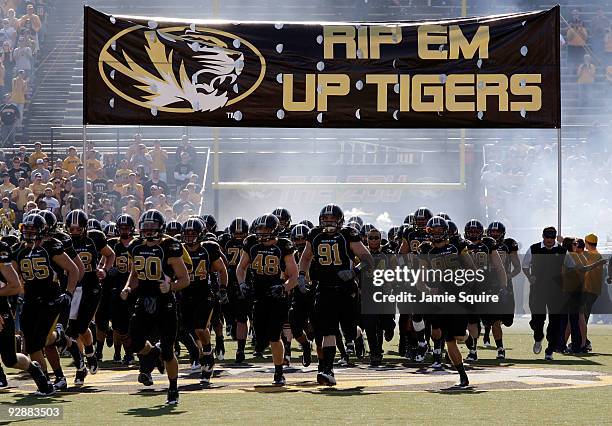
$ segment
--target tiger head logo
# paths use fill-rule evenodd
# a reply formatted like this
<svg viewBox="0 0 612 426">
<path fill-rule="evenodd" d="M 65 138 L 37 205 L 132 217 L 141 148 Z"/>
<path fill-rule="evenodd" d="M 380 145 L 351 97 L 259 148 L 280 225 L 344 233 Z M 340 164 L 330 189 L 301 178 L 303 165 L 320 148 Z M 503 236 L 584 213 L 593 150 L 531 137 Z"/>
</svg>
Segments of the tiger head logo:
<svg viewBox="0 0 612 426">
<path fill-rule="evenodd" d="M 116 94 L 134 104 L 150 109 L 155 115 L 157 111 L 176 112 L 204 112 L 213 111 L 239 101 L 249 95 L 260 84 L 265 72 L 265 60 L 259 51 L 247 41 L 224 31 L 210 28 L 202 28 L 190 26 L 151 30 L 142 26 L 129 32 L 130 40 L 122 43 L 123 32 L 108 41 L 100 56 L 100 71 L 105 82 Z M 247 61 L 247 56 L 253 64 L 258 58 L 260 70 L 259 77 L 250 87 L 241 86 L 239 81 Z M 133 49 L 135 36 L 142 38 L 142 50 Z"/>
</svg>

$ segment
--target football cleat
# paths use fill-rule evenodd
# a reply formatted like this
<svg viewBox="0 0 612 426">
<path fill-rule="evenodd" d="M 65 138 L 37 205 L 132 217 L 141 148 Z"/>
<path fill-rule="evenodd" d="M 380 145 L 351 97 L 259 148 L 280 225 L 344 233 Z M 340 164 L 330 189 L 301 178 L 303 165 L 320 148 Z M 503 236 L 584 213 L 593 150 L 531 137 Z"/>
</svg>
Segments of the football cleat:
<svg viewBox="0 0 612 426">
<path fill-rule="evenodd" d="M 166 405 L 177 405 L 179 402 L 179 393 L 178 389 L 168 389 L 167 396 Z"/>
<path fill-rule="evenodd" d="M 122 362 L 122 358 L 121 355 L 116 353 L 113 357 L 113 363 L 118 364 L 120 364 Z"/>
<path fill-rule="evenodd" d="M 56 388 L 49 382 L 45 388 L 43 389 L 38 389 L 35 393 L 34 395 L 39 396 L 45 397 L 46 396 L 51 396 L 55 394 L 56 390 Z"/>
<path fill-rule="evenodd" d="M 349 364 L 349 358 L 348 354 L 345 355 L 340 357 L 337 364 L 339 365 L 337 366 L 348 366 Z"/>
<path fill-rule="evenodd" d="M 483 341 L 484 347 L 489 348 L 492 346 L 490 342 L 490 338 L 489 337 L 485 335 L 483 339 Z"/>
<path fill-rule="evenodd" d="M 306 342 L 302 347 L 302 366 L 307 367 L 311 364 L 312 358 L 311 350 L 312 350 L 310 342 Z"/>
<path fill-rule="evenodd" d="M 381 354 L 370 353 L 370 361 L 369 366 L 372 367 L 376 367 L 381 365 L 382 364 L 382 360 L 383 358 Z"/>
<path fill-rule="evenodd" d="M 138 382 L 144 385 L 145 386 L 152 386 L 154 383 L 152 377 L 150 373 L 146 373 L 142 372 L 138 374 Z"/>
<path fill-rule="evenodd" d="M 95 355 L 94 355 L 97 360 L 97 361 L 102 362 L 103 360 L 103 352 L 101 351 L 96 350 Z"/>
<path fill-rule="evenodd" d="M 470 350 L 465 360 L 468 362 L 476 362 L 478 359 L 477 351 L 472 349 L 473 350 Z"/>
<path fill-rule="evenodd" d="M 427 344 L 423 345 L 419 344 L 419 345 L 416 349 L 414 357 L 414 361 L 417 362 L 421 363 L 425 360 L 425 356 L 427 352 Z"/>
<path fill-rule="evenodd" d="M 440 359 L 439 359 L 440 357 L 438 355 L 438 359 L 434 359 L 433 363 L 431 364 L 431 368 L 434 369 L 438 370 L 443 368 L 443 366 Z"/>
<path fill-rule="evenodd" d="M 355 343 L 352 341 L 347 341 L 346 344 L 346 351 L 347 355 L 352 356 L 350 355 L 355 355 Z"/>
<path fill-rule="evenodd" d="M 224 359 L 225 350 L 224 343 L 223 341 L 218 341 L 216 346 L 215 347 L 215 356 L 219 361 L 223 361 Z"/>
<path fill-rule="evenodd" d="M 132 354 L 128 354 L 126 353 L 121 361 L 122 365 L 127 366 L 132 365 L 134 362 L 134 358 Z"/>
<path fill-rule="evenodd" d="M 497 354 L 496 359 L 500 360 L 504 360 L 506 357 L 505 353 L 505 349 L 503 348 L 498 348 L 497 350 Z"/>
<path fill-rule="evenodd" d="M 90 357 L 86 357 L 86 360 L 87 366 L 92 375 L 95 375 L 98 371 L 98 360 L 96 356 L 95 355 Z"/>
<path fill-rule="evenodd" d="M 469 380 L 467 376 L 468 375 L 465 375 L 460 377 L 460 381 L 458 385 L 456 386 L 461 387 L 465 387 L 469 386 Z"/>
<path fill-rule="evenodd" d="M 273 383 L 273 385 L 278 386 L 284 386 L 286 383 L 285 377 L 284 377 L 283 373 L 276 374 L 275 372 Z"/>
<path fill-rule="evenodd" d="M 203 368 L 202 367 L 200 382 L 202 385 L 206 385 L 210 384 L 210 380 L 212 376 L 213 372 L 212 369 L 209 371 L 207 371 Z"/>
<path fill-rule="evenodd" d="M 243 363 L 245 360 L 245 355 L 244 351 L 237 351 L 235 357 L 236 363 Z"/>
<path fill-rule="evenodd" d="M 8 381 L 5 373 L 1 366 L 0 369 L 0 388 L 3 388 L 8 386 Z"/>
<path fill-rule="evenodd" d="M 56 377 L 52 387 L 54 387 L 56 391 L 60 391 L 65 390 L 68 388 L 66 376 L 61 376 L 63 377 Z"/>
<path fill-rule="evenodd" d="M 83 369 L 77 371 L 75 375 L 74 383 L 76 386 L 80 386 L 84 385 L 84 383 L 85 379 L 88 374 L 88 372 L 87 368 L 83 368 Z"/>
<path fill-rule="evenodd" d="M 336 380 L 333 372 L 318 372 L 317 375 L 317 383 L 321 385 L 330 386 L 335 386 L 336 384 Z"/>
<path fill-rule="evenodd" d="M 199 361 L 193 361 L 191 365 L 191 370 L 192 372 L 201 370 L 201 363 L 200 365 Z"/>
<path fill-rule="evenodd" d="M 542 342 L 541 340 L 539 341 L 535 341 L 533 347 L 533 353 L 536 354 L 540 354 L 542 350 Z"/>
<path fill-rule="evenodd" d="M 547 361 L 553 361 L 553 353 L 547 353 L 549 352 L 545 353 L 545 358 L 543 358 Z"/>
</svg>

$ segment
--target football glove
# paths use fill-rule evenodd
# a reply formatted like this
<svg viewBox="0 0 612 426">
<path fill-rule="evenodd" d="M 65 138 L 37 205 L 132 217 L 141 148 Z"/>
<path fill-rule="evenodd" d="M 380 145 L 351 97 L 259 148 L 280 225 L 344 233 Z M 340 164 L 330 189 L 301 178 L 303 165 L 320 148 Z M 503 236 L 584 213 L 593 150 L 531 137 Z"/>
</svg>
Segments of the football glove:
<svg viewBox="0 0 612 426">
<path fill-rule="evenodd" d="M 227 288 L 225 287 L 221 287 L 217 293 L 217 296 L 219 300 L 220 304 L 224 305 L 229 303 L 228 293 L 227 292 Z"/>
<path fill-rule="evenodd" d="M 279 285 L 272 286 L 270 289 L 270 294 L 273 298 L 278 299 L 282 299 L 285 295 L 285 290 L 283 285 L 281 284 L 277 284 Z"/>
<path fill-rule="evenodd" d="M 59 295 L 55 300 L 55 304 L 59 307 L 61 311 L 65 310 L 69 310 L 71 305 L 73 295 L 68 292 L 65 292 Z"/>
<path fill-rule="evenodd" d="M 298 290 L 303 294 L 307 294 L 310 290 L 305 277 L 304 275 L 299 275 L 298 280 Z"/>
<path fill-rule="evenodd" d="M 240 299 L 244 299 L 250 297 L 252 290 L 252 288 L 250 284 L 246 282 L 243 282 L 239 284 L 239 297 Z"/>
<path fill-rule="evenodd" d="M 343 281 L 347 282 L 355 279 L 356 275 L 355 271 L 351 269 L 347 270 L 342 270 L 337 273 L 337 276 Z"/>
</svg>

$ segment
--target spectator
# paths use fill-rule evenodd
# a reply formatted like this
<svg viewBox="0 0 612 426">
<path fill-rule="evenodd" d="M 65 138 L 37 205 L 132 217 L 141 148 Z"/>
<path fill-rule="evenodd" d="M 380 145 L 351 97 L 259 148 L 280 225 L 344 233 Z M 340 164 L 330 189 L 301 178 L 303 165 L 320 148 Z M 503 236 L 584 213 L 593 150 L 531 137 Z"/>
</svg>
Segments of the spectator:
<svg viewBox="0 0 612 426">
<path fill-rule="evenodd" d="M 111 200 L 107 198 L 103 198 L 101 201 L 101 205 L 102 209 L 106 211 L 110 211 L 114 218 L 117 211 L 115 208 L 115 206 L 111 204 Z"/>
<path fill-rule="evenodd" d="M 89 150 L 86 154 L 85 164 L 87 171 L 87 179 L 92 180 L 96 179 L 98 176 L 98 172 L 102 170 L 102 165 L 100 161 L 96 157 L 96 152 Z"/>
<path fill-rule="evenodd" d="M 17 186 L 13 185 L 10 181 L 10 175 L 7 173 L 3 173 L 2 176 L 3 182 L 0 186 L 0 195 L 4 195 L 8 190 L 9 194 Z"/>
<path fill-rule="evenodd" d="M 12 161 L 12 168 L 8 172 L 10 177 L 10 181 L 14 186 L 18 186 L 18 181 L 19 183 L 20 178 L 27 178 L 27 173 L 21 166 L 21 159 L 17 156 L 15 156 Z"/>
<path fill-rule="evenodd" d="M 580 92 L 580 102 L 582 106 L 589 102 L 591 96 L 592 86 L 594 82 L 596 73 L 596 69 L 595 65 L 591 61 L 591 56 L 587 54 L 584 57 L 584 62 L 579 66 L 577 71 L 578 77 L 578 85 Z"/>
<path fill-rule="evenodd" d="M 37 172 L 36 171 L 33 175 L 33 181 L 29 186 L 30 189 L 35 196 L 38 197 L 44 193 L 44 189 L 46 188 L 46 184 L 43 182 L 41 174 Z"/>
<path fill-rule="evenodd" d="M 16 43 L 17 37 L 17 32 L 15 28 L 11 27 L 8 19 L 2 19 L 2 27 L 0 30 L 0 43 L 8 42 L 11 48 L 14 48 Z"/>
<path fill-rule="evenodd" d="M 90 187 L 90 182 L 85 180 L 85 174 L 83 166 L 79 165 L 77 168 L 77 172 L 75 176 L 71 179 L 72 181 L 72 195 L 76 196 L 80 201 L 81 199 L 82 204 L 85 204 L 85 196 L 84 194 L 86 186 Z"/>
<path fill-rule="evenodd" d="M 195 211 L 195 205 L 189 201 L 189 191 L 186 189 L 182 189 L 179 194 L 179 199 L 172 205 L 172 209 L 175 215 L 180 215 L 183 211 L 185 206 Z"/>
<path fill-rule="evenodd" d="M 102 177 L 103 171 L 104 170 L 99 170 L 96 175 L 95 179 L 92 182 L 92 191 L 94 195 L 98 194 L 102 194 L 106 191 L 107 185 L 107 180 Z"/>
<path fill-rule="evenodd" d="M 32 48 L 28 45 L 28 41 L 25 36 L 20 36 L 18 40 L 17 47 L 13 51 L 13 58 L 15 62 L 15 69 L 24 71 L 24 79 L 30 76 L 33 66 L 33 52 Z"/>
<path fill-rule="evenodd" d="M 19 30 L 19 23 L 17 18 L 16 17 L 15 9 L 11 8 L 7 11 L 6 19 L 9 21 L 9 25 L 15 29 L 15 30 Z"/>
<path fill-rule="evenodd" d="M 44 160 L 40 157 L 36 162 L 36 168 L 31 172 L 33 173 L 37 173 L 42 177 L 42 181 L 46 184 L 49 180 L 51 175 L 50 171 L 46 168 L 44 166 Z"/>
<path fill-rule="evenodd" d="M 127 179 L 130 173 L 133 173 L 133 170 L 130 169 L 128 161 L 124 158 L 119 164 L 119 168 L 116 172 L 115 177 L 115 181 L 116 179 L 117 183 L 122 185 L 126 183 L 127 183 Z"/>
<path fill-rule="evenodd" d="M 144 166 L 145 173 L 150 175 L 152 167 L 152 163 L 153 161 L 151 155 L 148 154 L 145 145 L 141 143 L 136 148 L 136 152 L 132 155 L 130 164 L 130 168 L 134 170 L 140 165 Z"/>
<path fill-rule="evenodd" d="M 60 205 L 59 201 L 53 196 L 53 188 L 48 186 L 44 189 L 44 197 L 41 199 L 46 203 L 47 207 L 47 211 L 48 210 L 54 213 L 57 213 L 58 209 L 59 209 Z"/>
<path fill-rule="evenodd" d="M 14 74 L 15 64 L 13 56 L 13 51 L 11 47 L 9 42 L 4 42 L 2 46 L 1 54 L 0 58 L 2 63 L 4 67 L 4 89 L 7 93 L 11 90 L 12 86 L 12 82 Z"/>
<path fill-rule="evenodd" d="M 157 208 L 158 207 L 160 203 L 160 199 L 159 197 L 161 193 L 159 189 L 156 185 L 152 185 L 150 188 L 150 194 L 145 200 L 145 204 L 150 202 L 153 206 L 153 208 Z"/>
<path fill-rule="evenodd" d="M 107 183 L 106 189 L 104 193 L 104 197 L 108 199 L 113 206 L 115 211 L 120 211 L 120 206 L 122 194 L 115 189 L 115 184 L 113 180 L 108 180 Z"/>
<path fill-rule="evenodd" d="M 42 151 L 42 143 L 40 142 L 35 142 L 34 146 L 35 150 L 29 157 L 28 161 L 30 165 L 32 168 L 36 167 L 37 161 L 39 159 L 43 160 L 47 158 L 47 154 Z"/>
<path fill-rule="evenodd" d="M 610 21 L 605 15 L 602 9 L 598 9 L 595 17 L 591 19 L 590 25 L 591 31 L 591 43 L 594 51 L 599 54 L 603 51 L 604 43 L 604 39 L 606 30 L 610 27 Z"/>
<path fill-rule="evenodd" d="M 51 182 L 53 192 L 53 196 L 61 203 L 59 204 L 63 204 L 62 194 L 63 190 L 62 183 L 64 182 L 60 179 L 52 179 Z"/>
<path fill-rule="evenodd" d="M 18 187 L 12 191 L 12 201 L 16 203 L 19 212 L 23 212 L 23 211 L 28 200 L 28 195 L 33 194 L 31 189 L 26 187 L 26 179 L 22 177 L 18 181 Z"/>
<path fill-rule="evenodd" d="M 136 173 L 131 172 L 128 178 L 128 183 L 123 186 L 122 195 L 129 195 L 133 197 L 137 201 L 137 205 L 141 206 L 144 200 L 144 193 L 143 186 L 136 181 Z"/>
<path fill-rule="evenodd" d="M 11 207 L 11 203 L 9 198 L 5 196 L 2 199 L 2 206 L 0 210 L 0 214 L 2 214 L 11 225 L 11 227 L 15 228 L 16 216 L 17 218 L 16 211 Z"/>
<path fill-rule="evenodd" d="M 162 148 L 159 140 L 157 140 L 154 145 L 154 149 L 150 153 L 152 160 L 152 166 L 153 170 L 157 169 L 159 173 L 159 179 L 163 180 L 164 182 L 167 181 L 166 166 L 168 159 L 168 152 Z"/>
<path fill-rule="evenodd" d="M 103 174 L 104 178 L 109 179 L 115 179 L 117 169 L 117 165 L 116 158 L 114 154 L 104 154 L 103 159 Z"/>
<path fill-rule="evenodd" d="M 21 162 L 20 167 L 29 175 L 31 171 L 31 168 L 28 162 L 29 158 L 27 154 L 27 150 L 25 146 L 20 146 L 17 155 L 20 158 Z"/>
<path fill-rule="evenodd" d="M 102 215 L 100 219 L 101 226 L 102 226 L 104 230 L 104 226 L 105 228 L 109 223 L 113 222 L 113 215 L 111 211 L 105 210 Z"/>
<path fill-rule="evenodd" d="M 153 169 L 150 179 L 145 182 L 143 186 L 145 198 L 151 196 L 151 190 L 152 186 L 156 186 L 159 189 L 165 194 L 169 193 L 168 192 L 168 188 L 166 183 L 161 177 L 161 173 L 159 169 Z"/>
<path fill-rule="evenodd" d="M 568 59 L 570 66 L 576 66 L 584 54 L 584 50 L 587 42 L 588 33 L 582 21 L 579 17 L 577 11 L 574 11 L 574 18 L 569 25 L 566 36 L 568 48 Z"/>
<path fill-rule="evenodd" d="M 167 203 L 167 198 L 165 194 L 159 194 L 159 203 L 158 210 L 161 212 L 167 212 L 169 209 L 171 213 L 172 211 L 172 207 L 168 204 Z M 166 215 L 166 213 L 163 214 Z"/>
<path fill-rule="evenodd" d="M 26 74 L 24 70 L 20 69 L 16 77 L 13 79 L 12 84 L 11 101 L 16 105 L 19 110 L 19 118 L 17 121 L 17 127 L 22 127 L 23 117 L 23 113 L 26 101 L 28 88 L 27 83 Z"/>
<path fill-rule="evenodd" d="M 190 156 L 187 152 L 183 152 L 180 157 L 180 161 L 175 167 L 174 174 L 174 178 L 177 186 L 177 190 L 182 190 L 188 182 L 191 176 L 194 172 L 194 168 L 190 161 Z"/>
<path fill-rule="evenodd" d="M 2 141 L 2 147 L 7 148 L 13 147 L 15 139 L 15 127 L 20 118 L 20 114 L 18 106 L 11 101 L 11 94 L 4 94 L 4 103 L 0 107 L 0 121 L 2 126 L 1 128 L 0 137 Z"/>
<path fill-rule="evenodd" d="M 142 137 L 139 133 L 134 135 L 134 139 L 130 144 L 126 152 L 125 159 L 126 160 L 128 164 L 132 162 L 132 157 L 137 153 L 138 149 L 138 145 L 142 143 Z"/>
<path fill-rule="evenodd" d="M 137 206 L 137 201 L 133 196 L 129 196 L 128 199 L 127 205 L 122 209 L 123 213 L 126 213 L 132 217 L 136 224 L 137 223 L 138 223 L 140 216 L 140 210 Z"/>
<path fill-rule="evenodd" d="M 191 143 L 189 138 L 187 135 L 183 135 L 181 139 L 181 143 L 176 149 L 175 157 L 178 164 L 181 159 L 184 152 L 188 153 L 191 160 L 197 160 L 197 153 L 195 149 Z"/>
<path fill-rule="evenodd" d="M 33 39 L 34 39 L 35 45 L 34 54 L 39 50 L 39 41 L 38 34 L 41 30 L 42 24 L 39 16 L 34 13 L 34 7 L 32 4 L 28 4 L 26 8 L 26 14 L 21 17 L 19 21 L 20 28 L 28 28 Z"/>
<path fill-rule="evenodd" d="M 75 147 L 69 147 L 68 151 L 68 155 L 63 161 L 62 165 L 62 169 L 66 170 L 70 176 L 75 174 L 78 166 L 82 164 L 80 159 L 77 154 L 77 151 Z"/>
<path fill-rule="evenodd" d="M 149 179 L 148 175 L 145 170 L 145 167 L 142 165 L 138 165 L 136 168 L 136 173 L 137 183 L 142 184 L 148 180 Z"/>
<path fill-rule="evenodd" d="M 199 193 L 201 192 L 202 188 L 198 181 L 199 181 L 199 176 L 196 174 L 192 174 L 189 179 L 189 183 L 195 184 L 194 185 L 195 191 Z"/>
<path fill-rule="evenodd" d="M 198 192 L 196 192 L 196 187 L 194 183 L 188 183 L 186 187 L 188 191 L 188 199 L 196 208 L 196 209 L 200 207 L 202 200 L 202 195 Z"/>
<path fill-rule="evenodd" d="M 66 217 L 70 211 L 81 208 L 82 204 L 80 200 L 72 195 L 67 195 L 66 202 L 66 203 L 62 205 L 61 210 L 61 214 L 62 218 L 66 218 Z M 67 183 L 70 182 L 69 180 Z"/>
</svg>

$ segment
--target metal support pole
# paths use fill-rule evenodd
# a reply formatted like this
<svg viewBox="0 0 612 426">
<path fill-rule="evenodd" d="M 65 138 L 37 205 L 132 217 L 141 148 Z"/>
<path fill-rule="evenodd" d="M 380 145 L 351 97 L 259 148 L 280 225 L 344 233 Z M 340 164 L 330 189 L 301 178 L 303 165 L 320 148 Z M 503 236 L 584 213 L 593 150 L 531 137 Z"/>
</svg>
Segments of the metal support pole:
<svg viewBox="0 0 612 426">
<path fill-rule="evenodd" d="M 88 212 L 87 199 L 87 163 L 86 158 L 87 142 L 87 125 L 83 125 L 83 157 L 84 179 L 84 202 L 83 209 L 87 215 Z"/>
<path fill-rule="evenodd" d="M 219 200 L 220 190 L 218 185 L 219 183 L 219 149 L 220 151 L 219 142 L 219 128 L 213 128 L 213 184 L 214 202 L 213 209 L 215 218 L 219 219 Z"/>
<path fill-rule="evenodd" d="M 561 230 L 562 222 L 562 147 L 561 126 L 557 130 L 557 141 L 558 147 L 557 151 L 558 157 L 557 172 L 557 186 L 558 208 L 557 229 L 558 235 L 563 235 Z"/>
</svg>

